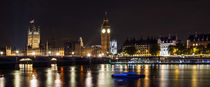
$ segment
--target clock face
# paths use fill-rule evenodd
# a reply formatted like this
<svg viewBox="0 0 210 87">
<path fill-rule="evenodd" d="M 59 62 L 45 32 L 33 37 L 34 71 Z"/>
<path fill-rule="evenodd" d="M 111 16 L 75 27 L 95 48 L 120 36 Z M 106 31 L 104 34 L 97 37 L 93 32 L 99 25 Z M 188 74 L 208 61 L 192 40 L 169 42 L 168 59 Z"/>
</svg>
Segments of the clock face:
<svg viewBox="0 0 210 87">
<path fill-rule="evenodd" d="M 107 29 L 107 33 L 110 33 L 110 29 Z"/>
<path fill-rule="evenodd" d="M 102 29 L 102 33 L 105 33 L 107 31 L 104 29 Z"/>
</svg>

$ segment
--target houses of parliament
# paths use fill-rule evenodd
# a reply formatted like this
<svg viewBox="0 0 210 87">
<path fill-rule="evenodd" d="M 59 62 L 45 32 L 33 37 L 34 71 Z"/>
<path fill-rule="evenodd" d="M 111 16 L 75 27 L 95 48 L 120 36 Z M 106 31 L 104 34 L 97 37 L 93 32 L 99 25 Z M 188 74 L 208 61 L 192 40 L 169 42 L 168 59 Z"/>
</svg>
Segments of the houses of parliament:
<svg viewBox="0 0 210 87">
<path fill-rule="evenodd" d="M 49 46 L 49 42 L 47 40 L 44 45 L 40 43 L 41 41 L 41 37 L 40 26 L 36 26 L 35 21 L 34 19 L 30 21 L 28 28 L 27 37 L 27 43 L 24 51 L 11 51 L 13 50 L 9 47 L 6 47 L 6 49 L 5 54 L 8 56 L 16 56 L 18 52 L 18 55 L 33 56 L 62 56 L 66 55 L 85 56 L 89 55 L 94 56 L 106 56 L 112 54 L 116 54 L 117 49 L 117 45 L 116 41 L 111 42 L 111 27 L 109 23 L 108 16 L 107 12 L 105 12 L 105 15 L 102 23 L 100 28 L 101 34 L 100 38 L 101 42 L 99 45 L 95 45 L 89 46 L 84 47 L 82 37 L 78 37 L 80 38 L 76 41 L 69 41 L 65 42 L 63 47 L 59 48 L 53 48 Z"/>
</svg>

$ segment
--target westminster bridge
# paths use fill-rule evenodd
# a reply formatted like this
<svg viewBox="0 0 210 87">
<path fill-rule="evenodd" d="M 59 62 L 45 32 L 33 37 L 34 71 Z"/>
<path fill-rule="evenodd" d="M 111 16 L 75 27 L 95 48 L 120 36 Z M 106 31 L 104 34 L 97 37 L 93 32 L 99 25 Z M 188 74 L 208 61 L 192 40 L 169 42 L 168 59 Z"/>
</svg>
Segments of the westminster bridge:
<svg viewBox="0 0 210 87">
<path fill-rule="evenodd" d="M 18 64 L 34 64 L 32 65 L 36 67 L 43 66 L 49 66 L 52 64 L 56 64 L 59 66 L 67 65 L 84 64 L 210 64 L 210 57 L 192 57 L 194 56 L 186 57 L 156 57 L 158 56 L 152 57 L 116 57 L 112 58 L 106 57 L 88 57 L 70 56 L 0 56 L 0 68 L 3 67 L 7 67 L 11 66 L 13 67 Z"/>
<path fill-rule="evenodd" d="M 19 64 L 33 64 L 33 66 L 38 66 L 36 67 L 43 66 L 48 66 L 52 64 L 62 65 L 66 65 L 81 64 L 103 64 L 110 63 L 111 59 L 106 57 L 99 57 L 101 58 L 93 57 L 86 57 L 70 56 L 0 56 L 0 67 L 4 67 L 7 66 L 5 67 L 13 66 Z"/>
</svg>

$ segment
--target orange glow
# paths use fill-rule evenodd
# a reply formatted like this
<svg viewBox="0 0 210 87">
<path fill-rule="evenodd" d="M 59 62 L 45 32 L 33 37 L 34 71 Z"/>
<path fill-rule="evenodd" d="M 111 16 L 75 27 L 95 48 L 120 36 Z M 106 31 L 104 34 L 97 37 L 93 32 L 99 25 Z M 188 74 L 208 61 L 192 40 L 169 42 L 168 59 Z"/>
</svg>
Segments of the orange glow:
<svg viewBox="0 0 210 87">
<path fill-rule="evenodd" d="M 61 81 L 64 81 L 64 71 L 63 67 L 59 68 L 61 69 Z"/>
<path fill-rule="evenodd" d="M 84 77 L 83 70 L 83 66 L 81 64 L 81 69 L 80 74 L 81 78 L 80 76 L 80 83 L 84 83 L 83 80 L 84 82 Z"/>
<path fill-rule="evenodd" d="M 80 71 L 83 71 L 83 67 L 82 64 L 80 69 L 82 70 Z"/>
</svg>

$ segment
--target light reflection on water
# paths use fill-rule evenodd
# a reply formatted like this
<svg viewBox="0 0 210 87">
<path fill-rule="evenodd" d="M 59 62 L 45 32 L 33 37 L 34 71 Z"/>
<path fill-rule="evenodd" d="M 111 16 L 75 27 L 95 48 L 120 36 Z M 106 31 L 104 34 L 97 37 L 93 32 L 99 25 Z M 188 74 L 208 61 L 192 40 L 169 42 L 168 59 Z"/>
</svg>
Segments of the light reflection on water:
<svg viewBox="0 0 210 87">
<path fill-rule="evenodd" d="M 20 64 L 18 70 L 1 70 L 0 68 L 0 87 L 12 86 L 19 87 L 41 87 L 39 86 L 46 87 L 119 87 L 117 86 L 124 87 L 128 87 L 126 86 L 135 87 L 149 87 L 153 86 L 158 87 L 168 87 L 175 86 L 173 87 L 183 86 L 181 87 L 186 86 L 197 87 L 206 86 L 210 85 L 210 66 L 208 65 L 145 65 L 137 64 L 139 65 L 124 64 L 112 65 L 108 64 L 90 65 L 81 65 L 67 66 L 59 67 L 55 64 L 52 64 L 51 67 L 45 67 L 33 68 L 32 64 Z M 110 76 L 114 73 L 121 73 L 124 72 L 135 72 L 138 74 L 145 74 L 145 78 L 139 79 L 126 79 L 128 78 L 120 79 L 115 79 Z"/>
<path fill-rule="evenodd" d="M 0 87 L 4 87 L 5 85 L 5 79 L 2 75 L 0 78 Z"/>
</svg>

